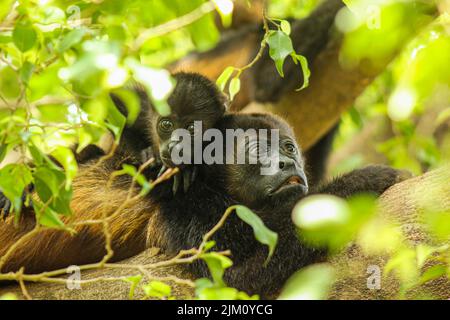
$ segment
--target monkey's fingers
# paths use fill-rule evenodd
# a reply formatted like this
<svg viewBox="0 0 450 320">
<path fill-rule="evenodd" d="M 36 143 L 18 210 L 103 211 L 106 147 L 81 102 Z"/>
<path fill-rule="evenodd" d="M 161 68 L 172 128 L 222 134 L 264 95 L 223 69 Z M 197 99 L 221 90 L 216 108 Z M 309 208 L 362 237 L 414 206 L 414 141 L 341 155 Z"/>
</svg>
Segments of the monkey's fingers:
<svg viewBox="0 0 450 320">
<path fill-rule="evenodd" d="M 191 183 L 192 173 L 192 172 L 190 168 L 186 168 L 183 172 L 183 187 L 184 193 L 188 193 L 187 192 Z"/>
<path fill-rule="evenodd" d="M 174 175 L 174 181 L 172 189 L 174 195 L 176 194 L 179 188 L 181 180 L 181 175 L 180 173 L 176 173 L 178 174 Z"/>
<path fill-rule="evenodd" d="M 194 182 L 197 176 L 198 172 L 198 167 L 194 166 L 192 169 L 192 173 L 190 183 L 191 185 Z"/>
<path fill-rule="evenodd" d="M 167 169 L 168 168 L 164 165 L 163 165 L 160 170 L 157 176 L 158 179 Z"/>
<path fill-rule="evenodd" d="M 3 207 L 3 213 L 4 217 L 6 217 L 10 214 L 11 206 L 11 201 L 8 200 L 10 199 L 6 199 L 6 200 Z"/>
<path fill-rule="evenodd" d="M 6 199 L 3 194 L 0 194 L 0 220 L 5 219 L 6 219 L 7 215 L 7 214 L 4 210 L 5 203 Z"/>
<path fill-rule="evenodd" d="M 142 164 L 144 164 L 148 162 L 152 159 L 154 160 L 148 165 L 151 167 L 156 165 L 157 163 L 155 155 L 153 151 L 153 149 L 151 146 L 145 149 L 140 152 L 140 160 Z"/>
<path fill-rule="evenodd" d="M 1 192 L 0 195 L 0 209 L 4 207 L 5 203 L 5 202 L 7 199 Z"/>
</svg>

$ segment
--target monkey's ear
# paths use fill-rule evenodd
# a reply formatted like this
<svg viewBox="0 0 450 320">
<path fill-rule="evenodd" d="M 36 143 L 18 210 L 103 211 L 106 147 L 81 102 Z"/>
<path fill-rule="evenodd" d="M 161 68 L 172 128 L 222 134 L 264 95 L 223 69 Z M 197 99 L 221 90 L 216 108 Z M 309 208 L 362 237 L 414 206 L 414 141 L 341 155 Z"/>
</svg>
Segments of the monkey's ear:
<svg viewBox="0 0 450 320">
<path fill-rule="evenodd" d="M 128 116 L 128 111 L 126 107 L 124 102 L 121 100 L 119 96 L 111 92 L 110 95 L 110 97 L 114 104 L 122 115 L 126 117 Z"/>
<path fill-rule="evenodd" d="M 143 85 L 137 82 L 133 81 L 133 82 L 126 84 L 123 89 L 132 91 L 136 94 L 139 101 L 140 107 L 139 115 L 137 120 L 142 119 L 148 116 L 153 111 L 153 106 L 149 97 Z M 127 107 L 125 103 L 121 98 L 119 94 L 115 94 L 114 92 L 110 92 L 110 97 L 114 104 L 117 108 L 121 114 L 127 117 L 129 112 Z"/>
</svg>

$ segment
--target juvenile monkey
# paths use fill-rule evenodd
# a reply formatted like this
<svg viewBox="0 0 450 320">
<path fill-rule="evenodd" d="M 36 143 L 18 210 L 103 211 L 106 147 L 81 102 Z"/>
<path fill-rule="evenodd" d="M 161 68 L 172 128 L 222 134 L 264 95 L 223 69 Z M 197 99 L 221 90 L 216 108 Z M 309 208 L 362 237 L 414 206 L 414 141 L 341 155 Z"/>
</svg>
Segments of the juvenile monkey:
<svg viewBox="0 0 450 320">
<path fill-rule="evenodd" d="M 227 98 L 220 91 L 214 83 L 202 75 L 195 73 L 178 72 L 173 74 L 176 84 L 174 89 L 167 101 L 171 109 L 170 115 L 163 117 L 156 111 L 144 89 L 139 86 L 133 87 L 140 100 L 141 109 L 136 121 L 130 126 L 124 129 L 119 146 L 116 152 L 118 158 L 129 159 L 136 165 L 140 165 L 151 158 L 155 158 L 154 167 L 162 173 L 165 169 L 176 166 L 171 159 L 172 150 L 176 147 L 178 142 L 172 138 L 172 132 L 177 129 L 186 129 L 194 136 L 194 121 L 201 121 L 204 130 L 211 128 L 224 114 L 227 108 Z M 175 195 L 182 182 L 185 193 L 196 177 L 197 169 L 194 165 L 183 165 L 180 173 L 174 176 L 172 190 Z M 77 156 L 77 160 L 80 164 L 103 155 L 104 151 L 94 145 L 90 145 Z M 3 209 L 3 216 L 6 217 L 10 211 L 11 203 L 0 190 L 0 214 Z M 121 113 L 127 116 L 128 112 L 125 104 L 117 95 L 111 94 L 111 98 Z M 155 174 L 151 172 L 152 178 Z"/>
<path fill-rule="evenodd" d="M 124 130 L 118 152 L 133 157 L 142 163 L 153 157 L 155 158 L 157 164 L 162 164 L 160 174 L 167 168 L 176 166 L 171 157 L 172 151 L 179 142 L 175 140 L 172 134 L 176 129 L 186 129 L 193 137 L 194 133 L 194 121 L 201 121 L 203 130 L 211 128 L 224 114 L 227 108 L 227 97 L 221 93 L 214 83 L 202 75 L 194 73 L 177 72 L 173 76 L 177 83 L 167 102 L 172 110 L 169 116 L 162 116 L 155 110 L 145 92 L 139 87 L 135 89 L 141 99 L 141 111 L 135 123 Z M 185 193 L 196 176 L 197 169 L 193 166 L 182 166 L 182 172 L 174 177 L 173 192 L 176 193 L 182 180 Z M 122 114 L 127 115 L 127 110 L 123 102 L 116 96 L 112 94 L 112 99 Z"/>
</svg>

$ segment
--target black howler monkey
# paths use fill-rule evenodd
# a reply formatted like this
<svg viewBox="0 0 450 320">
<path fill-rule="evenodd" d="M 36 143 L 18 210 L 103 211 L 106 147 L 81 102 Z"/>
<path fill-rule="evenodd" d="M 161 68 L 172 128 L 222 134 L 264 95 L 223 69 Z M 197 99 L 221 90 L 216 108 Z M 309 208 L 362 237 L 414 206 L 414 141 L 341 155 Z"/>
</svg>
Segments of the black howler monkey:
<svg viewBox="0 0 450 320">
<path fill-rule="evenodd" d="M 227 97 L 221 93 L 214 83 L 202 75 L 195 73 L 178 72 L 173 74 L 176 84 L 167 101 L 171 109 L 170 115 L 162 116 L 153 108 L 150 100 L 142 88 L 134 87 L 139 96 L 141 104 L 141 110 L 134 124 L 124 129 L 118 152 L 139 160 L 138 165 L 154 157 L 157 163 L 162 163 L 161 173 L 167 168 L 176 166 L 171 159 L 171 154 L 178 141 L 173 141 L 172 132 L 177 129 L 186 129 L 194 136 L 194 121 L 201 121 L 203 128 L 207 129 L 213 127 L 214 123 L 225 113 L 227 106 Z M 178 189 L 180 181 L 183 180 L 183 185 L 185 192 L 195 177 L 195 167 L 183 167 L 182 179 L 180 175 L 175 176 L 173 188 L 174 194 Z M 122 114 L 127 115 L 126 107 L 119 97 L 112 95 L 112 99 Z"/>
<path fill-rule="evenodd" d="M 214 83 L 202 75 L 195 73 L 178 72 L 173 74 L 176 84 L 174 89 L 167 101 L 171 109 L 170 115 L 163 117 L 156 111 L 144 89 L 138 85 L 132 87 L 140 99 L 140 112 L 135 122 L 130 126 L 124 128 L 120 143 L 116 151 L 117 156 L 127 158 L 134 165 L 139 166 L 151 158 L 155 158 L 156 167 L 160 167 L 160 173 L 168 167 L 174 167 L 170 155 L 177 142 L 172 139 L 172 132 L 177 129 L 183 128 L 194 134 L 194 121 L 201 121 L 203 129 L 211 128 L 218 119 L 225 113 L 228 101 L 225 95 L 221 93 Z M 176 193 L 182 180 L 183 188 L 185 192 L 195 178 L 196 170 L 195 166 L 183 166 L 182 171 L 174 177 L 173 192 Z M 101 156 L 105 154 L 103 150 L 94 145 L 90 145 L 80 153 L 76 155 L 77 162 L 82 163 Z M 2 209 L 4 218 L 8 215 L 11 203 L 0 190 L 0 214 Z M 111 94 L 111 98 L 121 113 L 127 116 L 128 112 L 125 104 L 117 95 Z M 150 177 L 154 178 L 155 174 L 151 172 Z"/>
<path fill-rule="evenodd" d="M 146 247 L 157 246 L 169 254 L 176 254 L 179 250 L 197 246 L 201 243 L 203 235 L 215 225 L 228 207 L 235 204 L 246 205 L 259 215 L 266 225 L 279 234 L 278 246 L 267 266 L 263 266 L 267 253 L 267 248 L 256 241 L 249 226 L 232 214 L 226 222 L 214 236 L 218 249 L 231 249 L 234 265 L 224 274 L 228 284 L 250 293 L 257 293 L 265 297 L 271 297 L 276 294 L 288 277 L 299 268 L 326 259 L 326 252 L 310 247 L 298 239 L 298 235 L 291 221 L 291 212 L 295 203 L 308 194 L 301 152 L 296 143 L 291 128 L 283 121 L 271 115 L 251 114 L 230 114 L 224 116 L 215 125 L 223 134 L 228 129 L 279 129 L 279 164 L 274 174 L 270 176 L 260 175 L 261 164 L 224 164 L 200 165 L 198 176 L 186 193 L 179 193 L 173 196 L 170 183 L 161 183 L 147 196 L 124 207 L 112 221 L 109 228 L 111 235 L 115 261 L 135 255 Z M 84 264 L 99 261 L 105 253 L 103 232 L 100 225 L 75 226 L 77 234 L 72 236 L 62 231 L 46 230 L 27 240 L 8 260 L 1 271 L 16 271 L 23 265 L 27 273 L 56 269 L 74 264 Z M 131 177 L 123 176 L 109 189 L 105 186 L 119 159 L 108 159 L 101 167 L 86 164 L 81 167 L 80 173 L 74 182 L 74 194 L 72 205 L 74 216 L 69 220 L 78 221 L 100 218 L 104 212 L 111 214 L 126 200 Z M 338 196 L 347 197 L 360 192 L 371 192 L 379 195 L 402 178 L 402 171 L 380 166 L 370 166 L 347 174 L 322 187 L 312 187 L 311 193 L 330 193 Z M 0 222 L 0 257 L 22 235 L 34 226 L 33 215 L 22 215 L 18 230 L 14 228 L 12 221 Z M 252 139 L 237 139 L 236 148 L 231 150 L 233 158 L 238 152 L 249 152 L 255 145 Z M 207 268 L 202 262 L 187 266 L 194 276 L 208 276 Z"/>
<path fill-rule="evenodd" d="M 274 175 L 260 175 L 261 164 L 218 164 L 202 166 L 198 178 L 187 193 L 171 198 L 162 184 L 155 189 L 159 210 L 150 222 L 147 237 L 147 245 L 160 247 L 173 255 L 180 250 L 198 246 L 204 234 L 214 226 L 228 207 L 235 204 L 244 204 L 257 213 L 268 227 L 278 233 L 279 239 L 275 252 L 267 266 L 263 265 L 268 253 L 267 248 L 256 241 L 249 226 L 233 215 L 213 237 L 219 250 L 231 249 L 234 265 L 225 272 L 225 279 L 229 285 L 253 294 L 260 294 L 264 297 L 274 296 L 292 273 L 306 265 L 325 260 L 327 252 L 309 246 L 298 239 L 298 235 L 291 220 L 291 212 L 295 204 L 309 193 L 325 193 L 343 197 L 347 197 L 360 193 L 373 193 L 379 196 L 389 187 L 405 177 L 404 172 L 383 166 L 370 166 L 359 170 L 355 170 L 323 186 L 311 186 L 309 192 L 304 170 L 305 166 L 300 148 L 296 145 L 294 133 L 286 122 L 271 115 L 255 114 L 230 114 L 224 116 L 216 125 L 224 134 L 227 129 L 279 129 L 279 166 Z M 257 145 L 252 139 L 242 139 L 236 143 L 235 152 L 250 154 Z M 191 270 L 197 277 L 209 276 L 206 266 L 199 261 L 189 266 Z M 161 229 L 166 231 L 164 236 L 154 236 Z"/>
</svg>

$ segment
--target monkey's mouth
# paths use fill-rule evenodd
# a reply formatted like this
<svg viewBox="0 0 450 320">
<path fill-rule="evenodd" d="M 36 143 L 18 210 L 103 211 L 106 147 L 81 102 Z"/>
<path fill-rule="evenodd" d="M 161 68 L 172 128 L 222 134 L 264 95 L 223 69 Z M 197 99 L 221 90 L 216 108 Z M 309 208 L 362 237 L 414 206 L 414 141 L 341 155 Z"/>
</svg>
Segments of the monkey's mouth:
<svg viewBox="0 0 450 320">
<path fill-rule="evenodd" d="M 294 175 L 289 177 L 275 189 L 270 193 L 274 194 L 280 192 L 288 188 L 297 187 L 301 187 L 303 192 L 307 193 L 308 188 L 303 178 L 297 175 Z"/>
</svg>

